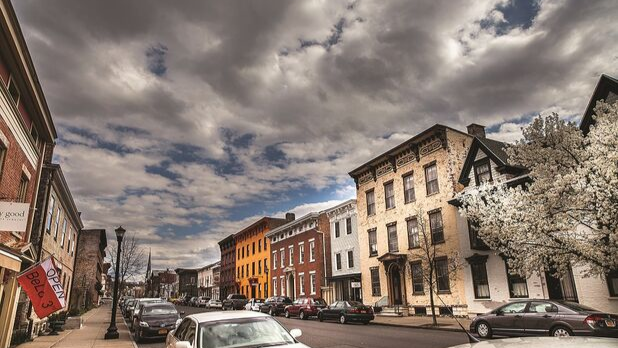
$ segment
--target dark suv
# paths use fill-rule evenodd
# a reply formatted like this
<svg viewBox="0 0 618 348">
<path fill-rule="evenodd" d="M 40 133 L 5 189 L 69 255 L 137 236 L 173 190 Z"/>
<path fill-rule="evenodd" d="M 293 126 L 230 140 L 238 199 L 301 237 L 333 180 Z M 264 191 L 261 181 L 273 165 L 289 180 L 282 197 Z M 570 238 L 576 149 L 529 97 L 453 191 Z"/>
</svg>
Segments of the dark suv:
<svg viewBox="0 0 618 348">
<path fill-rule="evenodd" d="M 248 300 L 246 296 L 241 294 L 230 294 L 222 303 L 222 309 L 225 310 L 229 309 L 236 310 L 244 309 L 246 304 L 247 304 Z"/>
<path fill-rule="evenodd" d="M 285 307 L 292 304 L 292 300 L 288 297 L 282 296 L 274 296 L 276 297 L 271 297 L 266 300 L 260 307 L 260 312 L 269 314 L 273 316 L 284 313 Z"/>
<path fill-rule="evenodd" d="M 308 297 L 306 298 L 300 298 L 294 301 L 294 303 L 285 307 L 285 317 L 288 318 L 292 316 L 297 316 L 301 319 L 307 319 L 311 316 L 317 316 L 320 309 L 327 307 L 326 302 L 321 298 Z"/>
</svg>

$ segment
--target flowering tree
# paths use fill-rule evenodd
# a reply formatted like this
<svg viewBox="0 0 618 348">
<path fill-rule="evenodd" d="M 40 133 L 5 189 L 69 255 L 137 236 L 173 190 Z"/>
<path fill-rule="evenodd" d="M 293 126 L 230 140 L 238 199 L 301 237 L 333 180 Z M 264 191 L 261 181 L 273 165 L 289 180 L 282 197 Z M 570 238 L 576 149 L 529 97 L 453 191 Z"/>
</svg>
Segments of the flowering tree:
<svg viewBox="0 0 618 348">
<path fill-rule="evenodd" d="M 458 195 L 462 202 L 460 211 L 471 220 L 477 222 L 479 236 L 492 248 L 502 253 L 508 258 L 509 266 L 521 275 L 526 275 L 543 270 L 554 270 L 557 275 L 563 275 L 572 264 L 587 266 L 586 275 L 602 275 L 618 268 L 618 105 L 599 102 L 595 110 L 595 124 L 585 136 L 576 125 L 561 120 L 556 113 L 545 118 L 539 117 L 523 130 L 524 139 L 506 148 L 510 163 L 529 169 L 530 183 L 523 186 L 509 187 L 503 183 L 486 184 Z"/>
</svg>

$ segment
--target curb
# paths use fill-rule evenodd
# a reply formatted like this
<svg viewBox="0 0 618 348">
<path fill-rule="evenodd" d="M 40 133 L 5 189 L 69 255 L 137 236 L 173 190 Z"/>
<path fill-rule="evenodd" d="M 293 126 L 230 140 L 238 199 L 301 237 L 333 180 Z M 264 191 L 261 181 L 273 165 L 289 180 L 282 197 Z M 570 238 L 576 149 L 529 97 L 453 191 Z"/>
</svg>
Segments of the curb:
<svg viewBox="0 0 618 348">
<path fill-rule="evenodd" d="M 462 329 L 457 327 L 447 327 L 417 326 L 401 324 L 391 323 L 387 323 L 372 321 L 371 324 L 372 325 L 388 326 L 395 327 L 403 328 L 418 329 L 430 330 L 441 331 L 458 332 L 462 332 Z M 464 332 L 468 332 L 467 330 Z"/>
<path fill-rule="evenodd" d="M 133 335 L 129 329 L 125 319 L 123 315 L 122 314 L 122 318 L 123 322 L 129 333 L 130 340 L 133 345 L 134 348 L 139 348 L 136 343 L 134 339 Z"/>
</svg>

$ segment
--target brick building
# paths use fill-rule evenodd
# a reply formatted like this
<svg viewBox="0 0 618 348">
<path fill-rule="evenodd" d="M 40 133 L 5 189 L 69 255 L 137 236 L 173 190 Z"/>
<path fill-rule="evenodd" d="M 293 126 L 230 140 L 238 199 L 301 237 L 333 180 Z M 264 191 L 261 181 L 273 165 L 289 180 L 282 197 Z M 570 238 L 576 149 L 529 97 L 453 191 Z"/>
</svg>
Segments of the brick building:
<svg viewBox="0 0 618 348">
<path fill-rule="evenodd" d="M 0 225 L 0 348 L 8 347 L 14 329 L 23 330 L 20 326 L 14 327 L 15 314 L 28 312 L 18 308 L 18 286 L 16 278 L 17 274 L 34 263 L 38 254 L 38 243 L 30 244 L 34 213 L 37 207 L 37 189 L 44 160 L 43 154 L 50 150 L 56 137 L 56 131 L 23 36 L 10 1 L 2 0 L 0 4 L 0 203 L 6 205 L 16 202 L 29 204 L 26 228 L 19 231 L 3 229 Z M 28 303 L 21 301 L 21 307 Z"/>
<path fill-rule="evenodd" d="M 330 223 L 326 212 L 308 214 L 297 220 L 293 220 L 265 234 L 270 241 L 271 250 L 269 279 L 271 279 L 272 295 L 288 296 L 293 299 L 304 296 L 315 296 L 322 297 L 328 301 L 332 300 L 331 289 L 328 285 L 327 278 L 331 277 Z"/>
<path fill-rule="evenodd" d="M 234 234 L 236 249 L 236 282 L 239 287 L 239 293 L 243 294 L 249 298 L 264 298 L 268 296 L 269 292 L 268 288 L 267 267 L 270 258 L 268 241 L 265 235 L 271 230 L 286 223 L 289 220 L 269 217 L 264 217 L 249 226 Z M 287 214 L 287 219 L 293 219 L 293 214 Z"/>
<path fill-rule="evenodd" d="M 231 235 L 218 242 L 220 249 L 221 256 L 220 265 L 220 277 L 219 286 L 220 298 L 222 299 L 226 298 L 230 294 L 237 293 L 239 289 L 236 283 L 236 245 L 234 235 Z"/>
<path fill-rule="evenodd" d="M 189 269 L 179 268 L 174 270 L 178 277 L 178 296 L 181 297 L 189 296 L 194 297 L 198 296 L 197 270 L 198 269 Z"/>
<path fill-rule="evenodd" d="M 106 266 L 104 260 L 107 243 L 106 233 L 104 229 L 84 229 L 79 233 L 77 241 L 74 274 L 72 281 L 71 290 L 70 309 L 80 309 L 89 308 L 99 304 L 100 297 L 99 292 L 103 286 L 103 278 L 107 273 L 109 266 Z"/>
</svg>

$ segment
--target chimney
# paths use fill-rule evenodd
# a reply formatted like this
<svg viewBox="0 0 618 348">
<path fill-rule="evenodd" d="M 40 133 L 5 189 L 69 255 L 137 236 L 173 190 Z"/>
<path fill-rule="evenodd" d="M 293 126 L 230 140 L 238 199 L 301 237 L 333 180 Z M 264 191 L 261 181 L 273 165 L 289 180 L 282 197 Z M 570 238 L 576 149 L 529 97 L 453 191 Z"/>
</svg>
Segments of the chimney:
<svg viewBox="0 0 618 348">
<path fill-rule="evenodd" d="M 296 220 L 295 219 L 295 214 L 293 213 L 286 213 L 285 218 L 288 222 Z"/>
<path fill-rule="evenodd" d="M 479 125 L 474 123 L 467 126 L 467 131 L 469 135 L 475 136 L 479 138 L 484 138 L 486 137 L 485 132 L 485 126 Z"/>
</svg>

